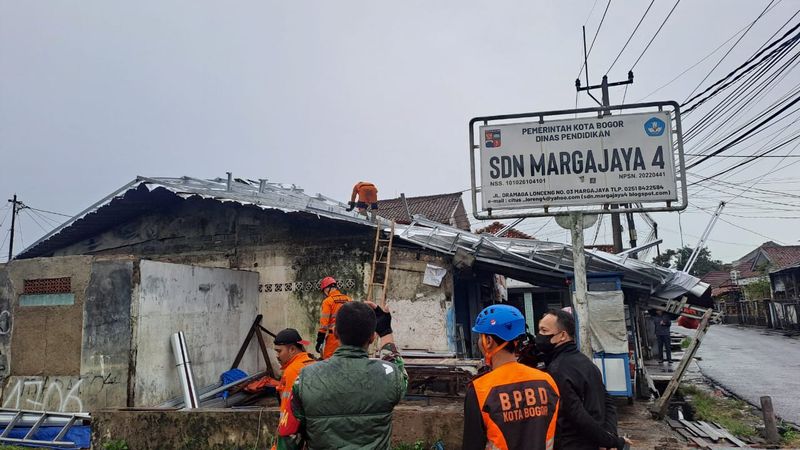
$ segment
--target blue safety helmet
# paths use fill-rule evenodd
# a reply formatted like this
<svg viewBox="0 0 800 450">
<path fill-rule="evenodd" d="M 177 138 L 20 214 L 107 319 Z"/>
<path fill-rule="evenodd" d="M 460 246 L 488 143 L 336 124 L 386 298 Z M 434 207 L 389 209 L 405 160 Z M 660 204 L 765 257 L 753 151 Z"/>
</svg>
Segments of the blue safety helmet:
<svg viewBox="0 0 800 450">
<path fill-rule="evenodd" d="M 482 310 L 478 315 L 472 331 L 478 333 L 483 334 L 494 335 L 506 341 L 512 341 L 525 333 L 526 322 L 524 317 L 517 308 L 509 305 L 492 305 Z"/>
</svg>

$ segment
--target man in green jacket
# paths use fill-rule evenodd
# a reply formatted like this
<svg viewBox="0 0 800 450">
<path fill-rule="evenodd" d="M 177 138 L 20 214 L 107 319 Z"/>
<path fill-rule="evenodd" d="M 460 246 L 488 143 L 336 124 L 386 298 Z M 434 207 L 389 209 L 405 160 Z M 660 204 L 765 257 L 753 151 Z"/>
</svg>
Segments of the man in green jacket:
<svg viewBox="0 0 800 450">
<path fill-rule="evenodd" d="M 371 302 L 347 302 L 338 311 L 335 332 L 342 344 L 329 359 L 307 367 L 302 370 L 292 389 L 292 416 L 278 426 L 280 439 L 298 444 L 304 439 L 311 450 L 334 449 L 389 449 L 392 427 L 392 410 L 404 396 L 407 388 L 408 378 L 403 361 L 394 343 L 391 326 L 391 315 Z M 367 349 L 374 340 L 376 332 L 381 340 L 380 360 L 368 358 Z"/>
</svg>

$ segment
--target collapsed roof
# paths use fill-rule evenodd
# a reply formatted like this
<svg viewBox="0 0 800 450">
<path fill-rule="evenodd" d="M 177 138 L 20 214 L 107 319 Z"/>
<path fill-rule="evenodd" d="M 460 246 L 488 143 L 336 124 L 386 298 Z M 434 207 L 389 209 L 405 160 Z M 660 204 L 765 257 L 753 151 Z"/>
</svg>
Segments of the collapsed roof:
<svg viewBox="0 0 800 450">
<path fill-rule="evenodd" d="M 274 210 L 311 214 L 324 219 L 350 222 L 373 228 L 379 225 L 356 212 L 348 212 L 346 204 L 319 194 L 312 197 L 296 186 L 269 182 L 265 180 L 221 179 L 206 180 L 188 177 L 174 178 L 150 178 L 140 176 L 75 216 L 22 251 L 16 258 L 30 258 L 50 255 L 58 249 L 90 237 L 111 227 L 129 220 L 144 212 L 192 197 L 198 197 Z M 480 235 L 416 215 L 408 225 L 398 224 L 395 229 L 396 236 L 405 241 L 448 255 L 464 254 L 474 267 L 543 285 L 564 285 L 564 280 L 570 278 L 573 270 L 571 247 L 567 244 L 529 239 L 516 239 L 485 234 Z M 705 303 L 710 292 L 709 286 L 697 278 L 676 270 L 661 267 L 623 255 L 610 254 L 595 249 L 586 252 L 587 271 L 600 273 L 617 272 L 621 274 L 623 285 L 653 296 L 672 299 L 689 293 L 691 297 Z M 389 221 L 378 217 L 380 226 L 388 229 Z"/>
</svg>

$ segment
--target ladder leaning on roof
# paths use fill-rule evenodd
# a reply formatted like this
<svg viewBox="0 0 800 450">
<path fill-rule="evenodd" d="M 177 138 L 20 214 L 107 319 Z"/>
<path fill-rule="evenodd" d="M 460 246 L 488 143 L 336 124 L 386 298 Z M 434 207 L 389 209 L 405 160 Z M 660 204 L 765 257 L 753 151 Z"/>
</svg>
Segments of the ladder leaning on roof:
<svg viewBox="0 0 800 450">
<path fill-rule="evenodd" d="M 0 413 L 0 426 L 5 425 L 0 436 L 0 442 L 5 443 L 57 447 L 75 447 L 76 443 L 64 440 L 71 427 L 77 423 L 91 420 L 89 413 L 70 413 L 9 409 L 1 408 Z M 41 426 L 54 427 L 62 427 L 52 440 L 34 439 Z M 9 437 L 14 427 L 30 428 L 23 438 L 13 438 Z"/>
<path fill-rule="evenodd" d="M 386 299 L 390 275 L 390 269 L 393 239 L 395 230 L 395 222 L 392 220 L 388 234 L 388 238 L 384 238 L 382 228 L 379 224 L 377 227 L 369 282 L 366 300 L 374 302 L 382 307 L 386 307 Z M 382 282 L 375 282 L 378 280 Z"/>
</svg>

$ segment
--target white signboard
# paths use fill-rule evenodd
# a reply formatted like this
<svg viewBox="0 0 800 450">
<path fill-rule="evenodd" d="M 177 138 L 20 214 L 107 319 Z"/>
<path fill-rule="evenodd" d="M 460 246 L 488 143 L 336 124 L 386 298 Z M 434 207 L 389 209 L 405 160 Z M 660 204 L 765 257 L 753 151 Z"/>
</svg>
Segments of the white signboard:
<svg viewBox="0 0 800 450">
<path fill-rule="evenodd" d="M 582 118 L 541 123 L 535 122 L 481 126 L 480 131 L 481 194 L 483 209 L 540 208 L 546 206 L 583 206 L 613 203 L 638 203 L 676 201 L 678 195 L 673 157 L 671 121 L 669 112 L 651 113 Z"/>
</svg>

